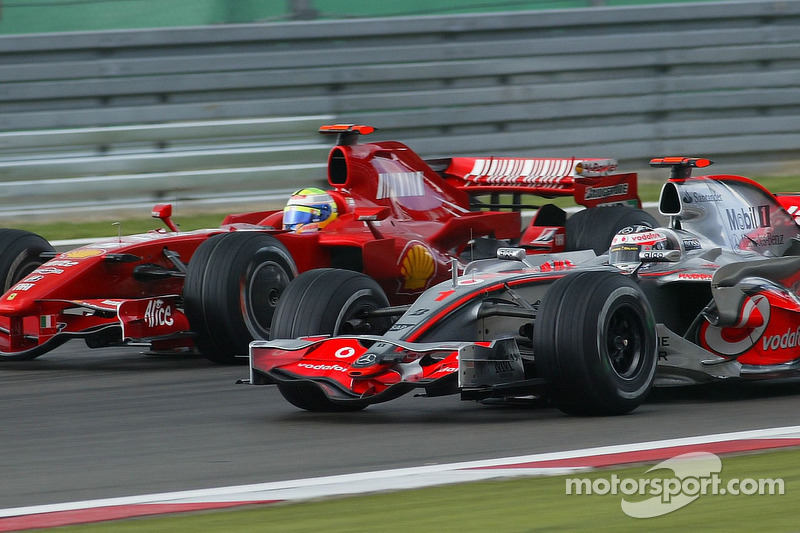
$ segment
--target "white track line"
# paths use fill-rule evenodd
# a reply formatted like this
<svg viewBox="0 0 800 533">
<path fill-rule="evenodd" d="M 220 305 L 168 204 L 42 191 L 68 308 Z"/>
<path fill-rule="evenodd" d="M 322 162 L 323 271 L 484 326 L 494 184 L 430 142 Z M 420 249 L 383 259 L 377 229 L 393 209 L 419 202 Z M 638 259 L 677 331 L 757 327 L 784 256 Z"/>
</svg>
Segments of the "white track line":
<svg viewBox="0 0 800 533">
<path fill-rule="evenodd" d="M 181 504 L 203 502 L 221 503 L 226 502 L 290 501 L 391 490 L 418 488 L 459 482 L 483 480 L 501 477 L 562 474 L 586 468 L 515 468 L 514 465 L 536 462 L 599 456 L 640 451 L 753 439 L 800 439 L 800 426 L 783 427 L 618 445 L 502 458 L 377 471 L 244 485 L 82 501 L 4 509 L 0 509 L 0 517 L 7 517 L 123 506 L 157 504 Z"/>
</svg>

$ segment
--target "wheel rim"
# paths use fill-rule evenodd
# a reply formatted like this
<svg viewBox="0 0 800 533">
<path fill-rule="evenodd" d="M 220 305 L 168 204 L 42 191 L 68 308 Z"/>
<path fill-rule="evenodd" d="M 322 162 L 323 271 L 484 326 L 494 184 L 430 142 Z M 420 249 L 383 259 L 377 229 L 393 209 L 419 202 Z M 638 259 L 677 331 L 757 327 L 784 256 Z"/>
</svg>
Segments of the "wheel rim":
<svg viewBox="0 0 800 533">
<path fill-rule="evenodd" d="M 367 333 L 371 333 L 374 325 L 371 320 L 363 320 L 357 317 L 362 313 L 372 311 L 378 308 L 373 292 L 369 289 L 361 289 L 353 294 L 345 303 L 335 322 L 332 335 Z"/>
<path fill-rule="evenodd" d="M 268 336 L 272 320 L 279 298 L 290 282 L 290 278 L 286 271 L 278 262 L 268 261 L 257 266 L 250 277 L 246 298 L 246 306 L 245 321 L 247 326 L 254 338 L 264 337 Z"/>
<path fill-rule="evenodd" d="M 368 303 L 364 303 L 354 307 L 337 320 L 337 324 L 334 327 L 333 335 L 341 335 L 368 334 L 372 333 L 373 323 L 369 320 L 358 318 L 359 314 L 375 310 L 377 306 Z"/>
<path fill-rule="evenodd" d="M 617 308 L 611 315 L 608 322 L 606 348 L 609 361 L 614 372 L 623 379 L 633 379 L 638 373 L 644 360 L 643 354 L 644 338 L 644 326 L 640 318 L 632 308 L 626 306 Z"/>
</svg>

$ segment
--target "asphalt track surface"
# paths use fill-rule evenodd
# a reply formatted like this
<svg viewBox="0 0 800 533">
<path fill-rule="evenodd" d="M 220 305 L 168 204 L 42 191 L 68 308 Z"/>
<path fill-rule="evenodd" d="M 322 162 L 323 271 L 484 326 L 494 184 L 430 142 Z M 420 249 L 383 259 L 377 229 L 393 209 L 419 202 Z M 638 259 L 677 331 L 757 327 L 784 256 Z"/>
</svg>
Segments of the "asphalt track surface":
<svg viewBox="0 0 800 533">
<path fill-rule="evenodd" d="M 283 400 L 275 387 L 236 385 L 236 379 L 247 377 L 247 367 L 220 367 L 194 356 L 151 356 L 135 348 L 87 349 L 81 341 L 74 341 L 30 363 L 0 363 L 0 508 L 6 508 L 273 481 L 510 456 L 800 424 L 800 380 L 766 384 L 731 384 L 657 391 L 647 403 L 630 415 L 610 418 L 572 418 L 552 408 L 526 405 L 490 406 L 460 401 L 458 397 L 428 398 L 408 396 L 352 414 L 316 414 L 300 411 Z"/>
</svg>

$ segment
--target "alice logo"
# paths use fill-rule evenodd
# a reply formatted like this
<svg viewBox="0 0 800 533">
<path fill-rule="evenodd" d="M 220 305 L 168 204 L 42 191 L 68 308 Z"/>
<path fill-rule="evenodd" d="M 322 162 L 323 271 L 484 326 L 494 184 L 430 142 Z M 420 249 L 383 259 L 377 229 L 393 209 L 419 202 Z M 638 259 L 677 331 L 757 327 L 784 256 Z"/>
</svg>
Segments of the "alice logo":
<svg viewBox="0 0 800 533">
<path fill-rule="evenodd" d="M 172 310 L 169 305 L 164 305 L 164 301 L 161 299 L 155 299 L 148 302 L 145 312 L 144 319 L 148 326 L 148 327 L 167 326 L 173 325 Z"/>
</svg>

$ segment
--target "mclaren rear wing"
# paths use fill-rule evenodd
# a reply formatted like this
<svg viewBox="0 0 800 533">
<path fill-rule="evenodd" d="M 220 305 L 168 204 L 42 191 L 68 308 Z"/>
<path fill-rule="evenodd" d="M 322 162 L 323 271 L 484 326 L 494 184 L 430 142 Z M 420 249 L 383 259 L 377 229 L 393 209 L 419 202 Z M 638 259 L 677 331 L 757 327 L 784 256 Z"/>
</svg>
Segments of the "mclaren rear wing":
<svg viewBox="0 0 800 533">
<path fill-rule="evenodd" d="M 571 195 L 578 204 L 588 207 L 603 205 L 625 204 L 642 207 L 638 194 L 636 173 L 617 173 L 617 161 L 613 159 L 587 158 L 527 158 L 493 157 L 483 158 L 455 157 L 427 162 L 451 184 L 472 196 L 491 194 L 535 195 L 547 198 Z"/>
</svg>

